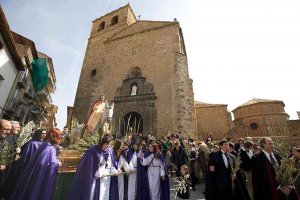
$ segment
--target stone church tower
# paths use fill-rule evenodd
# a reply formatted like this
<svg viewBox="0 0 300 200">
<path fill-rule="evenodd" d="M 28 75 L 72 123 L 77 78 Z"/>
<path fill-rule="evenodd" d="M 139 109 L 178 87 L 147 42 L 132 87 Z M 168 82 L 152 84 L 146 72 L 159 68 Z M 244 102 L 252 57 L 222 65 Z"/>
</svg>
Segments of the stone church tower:
<svg viewBox="0 0 300 200">
<path fill-rule="evenodd" d="M 87 121 L 87 117 L 93 103 L 103 94 L 109 103 L 114 102 L 115 106 L 113 120 L 114 133 L 123 134 L 129 132 L 143 132 L 145 135 L 151 133 L 157 136 L 166 135 L 168 131 L 180 131 L 184 134 L 189 135 L 194 135 L 196 131 L 196 125 L 192 81 L 189 77 L 186 51 L 183 38 L 182 31 L 178 22 L 152 21 L 137 20 L 129 4 L 92 21 L 93 23 L 92 28 L 82 68 L 74 105 L 74 117 L 78 119 L 81 123 Z"/>
</svg>

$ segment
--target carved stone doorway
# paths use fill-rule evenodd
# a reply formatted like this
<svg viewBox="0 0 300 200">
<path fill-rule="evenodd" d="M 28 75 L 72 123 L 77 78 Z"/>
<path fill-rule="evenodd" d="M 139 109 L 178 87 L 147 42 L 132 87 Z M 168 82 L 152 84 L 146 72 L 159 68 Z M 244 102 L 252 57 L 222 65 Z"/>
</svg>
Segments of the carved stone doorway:
<svg viewBox="0 0 300 200">
<path fill-rule="evenodd" d="M 117 89 L 116 94 L 113 101 L 114 103 L 113 129 L 116 134 L 122 136 L 126 135 L 129 131 L 131 126 L 133 134 L 134 132 L 142 133 L 146 135 L 150 133 L 156 136 L 157 130 L 157 118 L 156 97 L 153 85 L 151 83 L 147 82 L 145 77 L 143 77 L 142 73 L 139 67 L 133 67 L 129 72 L 127 78 L 122 81 L 122 85 Z"/>
<path fill-rule="evenodd" d="M 122 136 L 124 136 L 130 133 L 143 133 L 143 119 L 141 115 L 139 113 L 135 112 L 131 112 L 129 113 L 128 113 L 123 117 L 121 125 L 121 132 Z"/>
</svg>

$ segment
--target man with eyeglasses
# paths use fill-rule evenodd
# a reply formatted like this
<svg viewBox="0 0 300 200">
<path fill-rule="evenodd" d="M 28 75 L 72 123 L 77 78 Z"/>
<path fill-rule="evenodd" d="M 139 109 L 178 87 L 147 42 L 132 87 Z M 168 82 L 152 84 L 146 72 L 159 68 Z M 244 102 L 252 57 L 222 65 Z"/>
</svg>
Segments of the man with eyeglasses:
<svg viewBox="0 0 300 200">
<path fill-rule="evenodd" d="M 9 151 L 14 155 L 14 159 L 9 162 L 10 163 L 5 166 L 5 176 L 1 178 L 3 178 L 3 188 L 1 188 L 2 192 L 2 195 L 4 195 L 4 199 L 8 199 L 8 195 L 11 193 L 13 188 L 15 184 L 14 177 L 15 169 L 17 161 L 16 161 L 19 157 L 21 150 L 17 143 L 18 143 L 18 139 L 20 134 L 21 126 L 20 122 L 16 121 L 10 121 L 11 125 L 11 129 L 8 135 L 6 135 L 5 140 L 5 145 L 7 144 L 11 150 Z"/>
<path fill-rule="evenodd" d="M 6 141 L 5 140 L 6 136 L 10 133 L 11 128 L 11 124 L 10 121 L 4 119 L 0 119 L 0 157 L 2 153 L 2 150 Z M 0 172 L 4 170 L 5 170 L 5 165 L 2 165 L 2 163 L 0 163 Z"/>
<path fill-rule="evenodd" d="M 6 136 L 9 134 L 12 127 L 11 123 L 7 120 L 3 119 L 0 119 L 0 155 L 2 154 L 2 150 L 6 141 L 5 140 Z M 0 171 L 3 171 L 5 169 L 5 165 L 2 165 L 0 162 Z"/>
<path fill-rule="evenodd" d="M 0 119 L 0 155 L 1 155 L 4 144 L 6 142 L 5 139 L 7 135 L 9 135 L 11 129 L 11 125 L 10 121 L 4 119 Z M 2 168 L 2 166 L 1 164 L 1 169 L 0 171 L 4 170 Z"/>
<path fill-rule="evenodd" d="M 7 142 L 5 139 L 8 134 L 9 134 L 12 127 L 10 122 L 9 121 L 4 119 L 0 119 L 0 158 L 2 155 L 1 156 L 4 146 Z M 2 172 L 5 170 L 6 166 L 1 163 L 0 164 L 0 183 L 4 183 L 3 182 L 3 176 Z M 2 191 L 3 191 L 2 184 L 0 186 L 0 200 L 3 196 Z"/>
<path fill-rule="evenodd" d="M 20 122 L 16 121 L 10 121 L 11 125 L 11 129 L 9 134 L 6 136 L 5 140 L 9 143 L 13 143 L 13 144 L 15 147 L 17 152 L 15 153 L 19 153 L 20 149 L 17 149 L 17 141 L 19 137 L 20 131 L 21 129 Z"/>
<path fill-rule="evenodd" d="M 9 134 L 12 127 L 11 123 L 10 122 L 10 121 L 4 119 L 0 119 L 0 141 L 4 140 L 7 135 Z"/>
</svg>

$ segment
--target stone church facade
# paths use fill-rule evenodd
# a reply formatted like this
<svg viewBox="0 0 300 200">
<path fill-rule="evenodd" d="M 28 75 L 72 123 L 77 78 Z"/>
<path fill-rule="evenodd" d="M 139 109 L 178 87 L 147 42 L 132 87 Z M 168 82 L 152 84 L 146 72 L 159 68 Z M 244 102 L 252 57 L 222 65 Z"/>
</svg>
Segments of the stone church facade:
<svg viewBox="0 0 300 200">
<path fill-rule="evenodd" d="M 128 132 L 142 132 L 145 134 L 151 133 L 157 136 L 165 135 L 171 131 L 179 131 L 187 135 L 194 135 L 196 132 L 196 122 L 192 81 L 189 77 L 187 58 L 182 31 L 178 22 L 152 21 L 137 20 L 129 4 L 93 21 L 92 28 L 84 60 L 76 95 L 74 106 L 74 117 L 78 119 L 80 123 L 87 121 L 87 117 L 93 103 L 98 99 L 101 94 L 104 94 L 109 103 L 115 102 L 113 121 L 114 132 L 120 134 L 124 134 Z"/>
</svg>

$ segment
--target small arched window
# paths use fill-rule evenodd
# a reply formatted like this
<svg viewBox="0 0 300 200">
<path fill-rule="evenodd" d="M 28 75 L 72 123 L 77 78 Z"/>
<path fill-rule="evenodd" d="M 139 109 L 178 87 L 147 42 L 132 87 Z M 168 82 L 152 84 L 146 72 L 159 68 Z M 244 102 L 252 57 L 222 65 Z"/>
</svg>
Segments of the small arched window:
<svg viewBox="0 0 300 200">
<path fill-rule="evenodd" d="M 99 31 L 103 30 L 105 27 L 105 22 L 104 21 L 100 23 L 98 30 Z"/>
<path fill-rule="evenodd" d="M 114 16 L 111 20 L 111 26 L 112 26 L 118 23 L 118 16 Z"/>
</svg>

